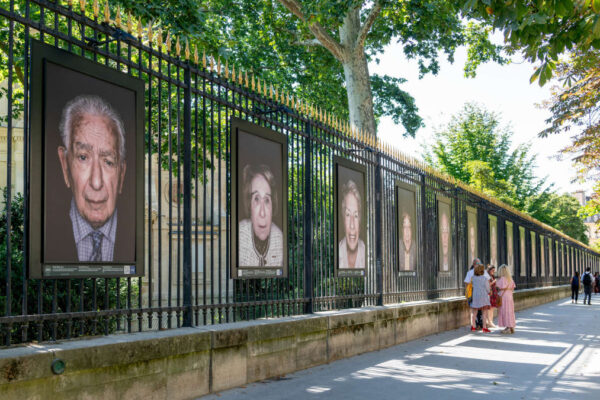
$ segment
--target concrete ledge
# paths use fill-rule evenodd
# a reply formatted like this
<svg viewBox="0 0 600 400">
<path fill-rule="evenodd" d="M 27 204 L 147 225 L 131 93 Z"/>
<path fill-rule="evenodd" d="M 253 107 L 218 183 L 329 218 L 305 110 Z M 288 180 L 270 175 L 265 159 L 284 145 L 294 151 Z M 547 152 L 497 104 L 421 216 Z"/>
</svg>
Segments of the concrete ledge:
<svg viewBox="0 0 600 400">
<path fill-rule="evenodd" d="M 225 325 L 119 335 L 47 345 L 32 345 L 0 351 L 0 398 L 4 400 L 21 399 L 71 398 L 84 399 L 190 399 L 206 394 L 285 374 L 363 353 L 377 350 L 435 333 L 457 328 L 469 324 L 469 311 L 464 297 L 328 312 L 277 319 L 235 323 Z M 571 291 L 568 286 L 520 290 L 515 293 L 515 309 L 520 310 L 567 297 Z M 56 357 L 66 362 L 66 372 L 58 376 L 51 373 L 50 364 Z"/>
</svg>

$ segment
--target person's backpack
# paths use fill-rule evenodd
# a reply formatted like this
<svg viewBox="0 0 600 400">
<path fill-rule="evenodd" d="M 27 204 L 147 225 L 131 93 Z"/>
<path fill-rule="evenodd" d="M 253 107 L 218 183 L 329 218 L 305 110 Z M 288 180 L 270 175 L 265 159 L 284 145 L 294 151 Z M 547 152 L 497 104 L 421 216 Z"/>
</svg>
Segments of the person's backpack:
<svg viewBox="0 0 600 400">
<path fill-rule="evenodd" d="M 592 281 L 591 279 L 591 275 L 589 273 L 585 273 L 582 280 L 583 284 L 587 286 L 591 285 Z"/>
</svg>

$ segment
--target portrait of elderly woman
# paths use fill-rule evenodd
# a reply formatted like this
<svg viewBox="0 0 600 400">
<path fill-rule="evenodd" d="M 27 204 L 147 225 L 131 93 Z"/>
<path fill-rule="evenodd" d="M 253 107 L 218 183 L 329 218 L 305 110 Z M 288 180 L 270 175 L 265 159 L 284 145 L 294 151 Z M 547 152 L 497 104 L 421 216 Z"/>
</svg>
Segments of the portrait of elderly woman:
<svg viewBox="0 0 600 400">
<path fill-rule="evenodd" d="M 451 200 L 443 197 L 438 197 L 438 217 L 439 263 L 439 268 L 441 272 L 450 272 L 452 268 L 452 246 L 451 223 Z"/>
<path fill-rule="evenodd" d="M 238 228 L 238 242 L 239 246 L 238 265 L 248 267 L 279 267 L 283 265 L 283 234 L 281 230 L 273 221 L 273 215 L 278 209 L 278 191 L 273 173 L 267 165 L 261 164 L 259 165 L 246 165 L 243 169 L 242 181 L 243 185 L 242 198 L 247 218 L 240 221 Z"/>
<path fill-rule="evenodd" d="M 287 192 L 287 136 L 272 130 L 237 118 L 231 118 L 232 138 L 232 162 L 233 182 L 232 199 L 231 276 L 235 279 L 249 279 L 269 277 L 287 277 Z"/>
<path fill-rule="evenodd" d="M 365 268 L 366 251 L 364 242 L 360 237 L 362 219 L 362 197 L 356 183 L 352 180 L 348 180 L 342 187 L 341 192 L 341 219 L 343 222 L 344 234 L 338 245 L 339 268 Z"/>
<path fill-rule="evenodd" d="M 402 182 L 396 182 L 397 193 L 398 223 L 399 253 L 398 257 L 399 261 L 399 271 L 412 271 L 416 270 L 417 252 L 416 219 L 416 188 L 412 185 L 406 184 Z"/>
</svg>

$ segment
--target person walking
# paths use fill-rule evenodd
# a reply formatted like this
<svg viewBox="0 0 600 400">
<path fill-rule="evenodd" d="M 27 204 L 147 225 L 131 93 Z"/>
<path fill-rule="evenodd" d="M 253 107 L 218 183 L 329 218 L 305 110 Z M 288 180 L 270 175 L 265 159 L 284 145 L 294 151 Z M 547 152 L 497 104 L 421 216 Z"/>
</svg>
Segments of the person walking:
<svg viewBox="0 0 600 400">
<path fill-rule="evenodd" d="M 494 308 L 498 308 L 498 289 L 496 285 L 496 280 L 495 273 L 496 269 L 494 265 L 489 265 L 487 271 L 489 276 L 490 290 L 490 307 L 487 313 L 487 326 L 494 328 L 498 327 L 493 323 L 494 313 Z"/>
<path fill-rule="evenodd" d="M 600 276 L 598 272 L 597 271 L 594 275 L 594 283 L 595 281 L 594 289 L 594 293 L 596 294 L 600 293 Z"/>
<path fill-rule="evenodd" d="M 499 278 L 496 282 L 496 286 L 502 299 L 498 312 L 498 326 L 503 326 L 506 328 L 500 332 L 506 334 L 508 333 L 513 334 L 516 326 L 516 320 L 514 310 L 514 304 L 513 293 L 515 288 L 515 284 L 512 278 L 510 270 L 506 264 L 504 264 L 499 268 L 498 275 Z"/>
<path fill-rule="evenodd" d="M 574 276 L 570 279 L 572 298 L 572 303 L 573 303 L 577 304 L 579 288 L 579 272 L 577 271 L 576 270 Z"/>
<path fill-rule="evenodd" d="M 472 295 L 472 301 L 470 306 L 472 310 L 482 311 L 482 315 L 485 315 L 490 305 L 489 296 L 490 288 L 489 279 L 484 275 L 485 269 L 484 265 L 480 264 L 474 267 L 474 275 L 472 279 L 473 290 Z M 473 312 L 471 314 L 471 331 L 476 331 L 474 316 Z M 487 328 L 487 322 L 484 316 L 482 331 L 485 332 L 491 332 Z"/>
<path fill-rule="evenodd" d="M 590 267 L 587 267 L 582 277 L 582 281 L 584 289 L 584 306 L 586 303 L 586 298 L 587 300 L 587 304 L 591 306 L 591 298 L 593 278 Z"/>
</svg>

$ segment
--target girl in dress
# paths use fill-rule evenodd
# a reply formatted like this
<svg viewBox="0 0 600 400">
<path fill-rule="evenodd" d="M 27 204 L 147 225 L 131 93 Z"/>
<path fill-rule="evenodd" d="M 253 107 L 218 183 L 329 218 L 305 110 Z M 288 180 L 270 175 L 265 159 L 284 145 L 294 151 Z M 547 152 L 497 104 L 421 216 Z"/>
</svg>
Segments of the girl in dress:
<svg viewBox="0 0 600 400">
<path fill-rule="evenodd" d="M 490 287 L 490 307 L 488 311 L 487 318 L 487 326 L 489 327 L 496 328 L 497 326 L 493 323 L 494 313 L 494 308 L 498 308 L 497 300 L 499 296 L 498 291 L 496 284 L 495 269 L 496 271 L 495 265 L 489 265 L 487 271 L 488 271 Z"/>
<path fill-rule="evenodd" d="M 506 328 L 500 333 L 514 333 L 516 322 L 514 308 L 513 292 L 515 288 L 515 284 L 512 278 L 510 270 L 504 263 L 499 269 L 498 274 L 499 279 L 496 281 L 496 285 L 502 298 L 501 305 L 498 312 L 498 326 L 503 326 Z"/>
<path fill-rule="evenodd" d="M 484 274 L 485 269 L 484 265 L 480 264 L 474 268 L 474 275 L 472 279 L 473 292 L 472 293 L 472 300 L 470 307 L 474 310 L 481 310 L 483 315 L 483 332 L 491 332 L 487 328 L 486 317 L 486 311 L 490 305 L 490 301 L 489 297 L 490 287 L 489 280 Z M 474 316 L 477 313 L 471 313 L 471 331 L 476 331 Z"/>
</svg>

